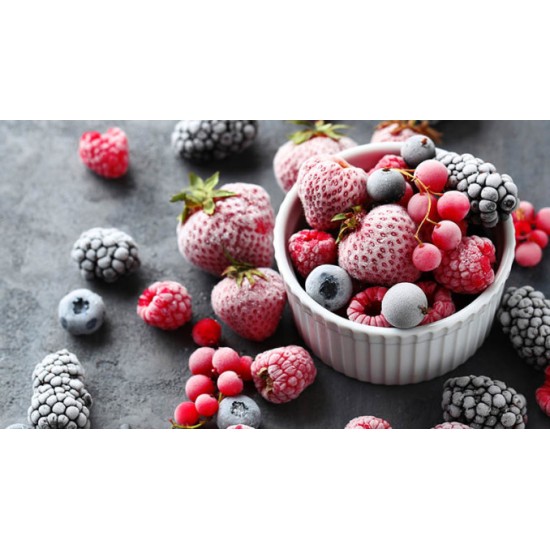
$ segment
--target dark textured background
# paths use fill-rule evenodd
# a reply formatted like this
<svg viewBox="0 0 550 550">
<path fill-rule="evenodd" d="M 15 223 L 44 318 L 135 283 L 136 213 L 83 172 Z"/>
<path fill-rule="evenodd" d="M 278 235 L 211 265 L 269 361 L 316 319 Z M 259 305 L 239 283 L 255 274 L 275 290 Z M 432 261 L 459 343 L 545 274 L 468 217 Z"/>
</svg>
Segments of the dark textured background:
<svg viewBox="0 0 550 550">
<path fill-rule="evenodd" d="M 205 176 L 220 168 L 222 183 L 241 181 L 265 186 L 277 211 L 283 197 L 272 172 L 272 158 L 292 128 L 286 123 L 262 121 L 256 145 L 239 157 L 198 170 L 173 157 L 170 147 L 171 122 L 80 121 L 76 122 L 0 122 L 0 295 L 0 428 L 25 419 L 31 395 L 31 374 L 34 367 L 47 353 L 66 347 L 78 355 L 87 372 L 87 384 L 93 396 L 92 427 L 117 428 L 124 422 L 135 428 L 166 428 L 175 407 L 184 397 L 184 383 L 187 377 L 186 359 L 194 348 L 188 327 L 169 333 L 146 326 L 135 313 L 139 292 L 156 280 L 173 279 L 186 285 L 193 297 L 194 320 L 213 314 L 208 299 L 216 279 L 193 268 L 182 259 L 177 249 L 175 231 L 180 206 L 170 204 L 168 198 L 185 185 L 190 168 Z M 270 405 L 251 389 L 250 393 L 262 408 L 264 428 L 341 428 L 354 416 L 369 414 L 387 418 L 395 428 L 429 428 L 442 420 L 440 398 L 444 378 L 408 387 L 374 386 L 349 379 L 318 362 L 318 379 L 297 401 L 284 405 Z M 439 126 L 445 132 L 443 147 L 460 152 L 470 152 L 495 164 L 500 171 L 511 174 L 520 188 L 521 197 L 541 207 L 550 204 L 550 155 L 550 123 L 527 121 L 447 121 Z M 81 232 L 95 226 L 115 226 L 131 234 L 139 244 L 143 267 L 137 275 L 113 285 L 84 283 L 70 257 L 71 246 Z M 485 374 L 503 380 L 527 396 L 530 428 L 550 428 L 550 421 L 538 408 L 533 395 L 544 376 L 521 363 L 497 325 L 477 355 L 456 370 L 454 374 Z M 130 144 L 131 169 L 123 180 L 109 183 L 95 176 L 80 163 L 77 152 L 80 134 L 91 129 L 105 130 L 115 124 L 126 130 Z M 57 324 L 57 303 L 70 290 L 87 286 L 104 296 L 108 318 L 104 327 L 92 337 L 72 337 Z M 300 342 L 288 310 L 276 334 L 263 344 L 249 343 L 224 328 L 224 343 L 251 355 L 270 348 Z M 536 269 L 513 268 L 510 284 L 532 284 L 550 296 L 550 249 Z M 353 121 L 350 135 L 361 143 L 369 141 L 374 121 Z"/>
</svg>

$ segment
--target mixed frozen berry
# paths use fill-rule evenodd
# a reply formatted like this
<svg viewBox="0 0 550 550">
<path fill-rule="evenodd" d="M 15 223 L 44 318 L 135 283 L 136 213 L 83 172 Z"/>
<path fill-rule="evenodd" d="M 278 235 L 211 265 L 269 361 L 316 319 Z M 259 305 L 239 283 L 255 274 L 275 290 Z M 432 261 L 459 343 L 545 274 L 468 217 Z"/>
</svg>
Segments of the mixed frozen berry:
<svg viewBox="0 0 550 550">
<path fill-rule="evenodd" d="M 513 214 L 516 242 L 515 260 L 521 267 L 533 267 L 537 265 L 541 262 L 543 255 L 543 249 L 547 247 L 549 241 L 550 231 L 550 207 L 543 208 L 537 213 L 534 206 L 529 202 L 525 201 L 521 201 L 518 208 Z"/>
</svg>

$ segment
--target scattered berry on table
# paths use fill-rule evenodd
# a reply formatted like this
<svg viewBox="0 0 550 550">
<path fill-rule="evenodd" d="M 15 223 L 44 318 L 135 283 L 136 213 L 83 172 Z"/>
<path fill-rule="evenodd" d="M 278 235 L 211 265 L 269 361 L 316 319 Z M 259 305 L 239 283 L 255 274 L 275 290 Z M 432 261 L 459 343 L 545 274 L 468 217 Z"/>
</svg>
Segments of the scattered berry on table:
<svg viewBox="0 0 550 550">
<path fill-rule="evenodd" d="M 550 367 L 545 368 L 545 380 L 543 385 L 536 390 L 535 395 L 537 403 L 542 411 L 548 416 L 550 416 Z"/>
<path fill-rule="evenodd" d="M 496 260 L 494 244 L 486 237 L 473 236 L 469 237 L 463 237 L 461 242 L 455 250 L 444 252 L 441 266 L 434 271 L 435 280 L 444 287 L 458 294 L 476 294 L 481 292 L 493 283 L 495 275 L 492 267 Z"/>
<path fill-rule="evenodd" d="M 321 265 L 313 270 L 306 279 L 305 288 L 307 294 L 322 306 L 330 311 L 336 311 L 346 306 L 349 302 L 353 292 L 353 283 L 351 278 L 345 270 L 338 266 L 334 265 Z"/>
<path fill-rule="evenodd" d="M 275 218 L 269 195 L 263 188 L 257 185 L 244 183 L 223 184 L 219 189 L 215 188 L 219 180 L 219 172 L 204 181 L 194 174 L 189 174 L 190 186 L 171 198 L 171 202 L 184 201 L 184 207 L 177 229 L 178 247 L 184 258 L 195 266 L 219 277 L 230 264 L 229 256 L 259 266 L 270 266 L 273 261 L 273 231 Z"/>
<path fill-rule="evenodd" d="M 164 330 L 175 330 L 190 321 L 192 314 L 191 297 L 186 288 L 178 283 L 171 281 L 162 281 L 153 284 L 143 291 L 138 301 L 137 312 L 140 317 L 148 324 Z"/>
<path fill-rule="evenodd" d="M 450 291 L 433 281 L 421 281 L 416 283 L 424 292 L 428 300 L 428 312 L 420 325 L 424 325 L 435 322 L 450 316 L 455 313 L 456 307 L 453 301 L 452 296 Z"/>
<path fill-rule="evenodd" d="M 217 380 L 217 386 L 219 391 L 225 396 L 234 396 L 238 395 L 242 392 L 244 385 L 242 380 L 236 372 L 230 371 L 226 371 L 221 374 Z"/>
<path fill-rule="evenodd" d="M 383 205 L 373 209 L 367 214 L 363 212 L 357 214 L 353 229 L 343 237 L 340 243 L 338 253 L 338 263 L 354 279 L 374 285 L 388 287 L 399 282 L 415 282 L 420 276 L 420 272 L 414 265 L 412 261 L 412 254 L 417 244 L 415 237 L 417 227 L 404 208 L 397 205 Z"/>
<path fill-rule="evenodd" d="M 252 379 L 251 366 L 253 362 L 253 358 L 249 356 L 242 356 L 240 359 L 240 366 L 236 372 L 241 377 L 243 381 L 251 381 Z"/>
<path fill-rule="evenodd" d="M 84 133 L 80 139 L 79 150 L 80 157 L 83 163 L 91 170 L 102 177 L 109 179 L 116 179 L 125 175 L 128 169 L 129 163 L 129 149 L 127 136 L 120 128 L 112 128 L 103 134 L 93 131 Z"/>
<path fill-rule="evenodd" d="M 544 368 L 550 364 L 550 300 L 546 299 L 544 294 L 530 286 L 524 286 L 519 288 L 509 287 L 505 291 L 497 317 L 502 326 L 503 332 L 508 335 L 512 344 L 518 355 L 530 365 L 538 369 Z"/>
<path fill-rule="evenodd" d="M 336 241 L 332 235 L 323 231 L 305 229 L 294 234 L 290 238 L 288 244 L 289 255 L 295 268 L 304 279 L 317 267 L 324 264 L 331 264 L 336 263 L 337 255 L 337 248 Z"/>
<path fill-rule="evenodd" d="M 439 141 L 441 137 L 440 133 L 430 126 L 435 124 L 439 121 L 393 120 L 387 120 L 378 124 L 371 138 L 371 143 L 384 142 L 402 142 L 415 135 L 424 135 L 428 136 L 434 140 Z"/>
<path fill-rule="evenodd" d="M 77 356 L 64 349 L 48 355 L 35 367 L 32 375 L 33 387 L 33 394 L 30 407 L 28 411 L 28 420 L 31 426 L 40 429 L 67 429 L 78 428 L 83 429 L 90 428 L 90 408 L 92 404 L 92 398 L 84 383 L 84 370 Z"/>
<path fill-rule="evenodd" d="M 235 425 L 229 426 L 225 429 L 233 429 L 237 430 L 248 429 L 255 429 L 250 426 L 245 425 L 241 424 L 239 424 Z"/>
<path fill-rule="evenodd" d="M 230 426 L 241 425 L 245 425 L 252 428 L 258 428 L 261 423 L 261 413 L 260 409 L 253 399 L 243 395 L 232 397 L 226 397 L 220 402 L 217 417 L 217 425 L 219 429 L 226 429 Z"/>
<path fill-rule="evenodd" d="M 459 226 L 454 222 L 447 220 L 443 220 L 438 222 L 433 229 L 431 238 L 433 244 L 443 251 L 448 251 L 456 249 L 462 240 L 462 232 Z"/>
<path fill-rule="evenodd" d="M 387 168 L 383 168 L 375 171 L 368 176 L 367 185 L 367 192 L 369 197 L 376 203 L 385 203 L 398 202 L 405 195 L 406 189 L 406 182 L 404 176 L 398 171 Z"/>
<path fill-rule="evenodd" d="M 306 220 L 313 229 L 322 230 L 335 229 L 339 224 L 332 219 L 337 215 L 357 205 L 364 203 L 367 198 L 367 173 L 360 168 L 351 165 L 344 160 L 337 157 L 318 156 L 310 159 L 303 163 L 300 169 L 297 180 L 298 194 L 303 207 Z"/>
<path fill-rule="evenodd" d="M 549 240 L 549 236 L 545 232 L 541 230 L 536 229 L 532 231 L 528 237 L 529 240 L 537 244 L 543 249 L 548 245 Z"/>
<path fill-rule="evenodd" d="M 388 289 L 384 287 L 370 287 L 353 297 L 347 309 L 347 315 L 350 320 L 364 325 L 380 327 L 389 327 L 390 325 L 381 312 L 381 306 L 382 300 Z"/>
<path fill-rule="evenodd" d="M 550 207 L 545 207 L 540 210 L 536 215 L 535 222 L 536 228 L 541 230 L 545 232 L 546 234 L 550 235 Z"/>
<path fill-rule="evenodd" d="M 23 423 L 16 423 L 8 426 L 4 429 L 34 429 L 34 428 L 27 424 Z"/>
<path fill-rule="evenodd" d="M 466 195 L 458 191 L 447 191 L 437 200 L 437 211 L 441 219 L 457 222 L 461 221 L 468 215 L 470 208 L 470 201 Z"/>
<path fill-rule="evenodd" d="M 213 319 L 209 318 L 204 318 L 199 321 L 193 326 L 192 333 L 192 338 L 196 345 L 201 346 L 217 346 L 220 341 L 222 330 L 220 323 Z"/>
<path fill-rule="evenodd" d="M 200 394 L 195 400 L 195 406 L 197 411 L 200 416 L 208 418 L 213 417 L 217 412 L 219 407 L 219 403 L 217 398 L 211 395 L 207 394 Z"/>
<path fill-rule="evenodd" d="M 423 162 L 432 159 L 436 156 L 436 148 L 434 142 L 429 137 L 421 135 L 414 135 L 405 140 L 401 147 L 401 156 L 409 167 L 415 168 Z"/>
<path fill-rule="evenodd" d="M 238 353 L 230 347 L 221 347 L 214 352 L 212 359 L 212 364 L 215 371 L 218 375 L 220 375 L 225 372 L 230 371 L 238 372 L 241 367 L 241 359 Z"/>
<path fill-rule="evenodd" d="M 437 268 L 441 264 L 442 256 L 440 248 L 434 244 L 426 243 L 421 243 L 414 249 L 412 259 L 415 266 L 419 271 L 428 272 Z"/>
<path fill-rule="evenodd" d="M 190 401 L 194 402 L 199 395 L 207 394 L 208 395 L 213 395 L 215 391 L 215 387 L 214 383 L 211 378 L 206 375 L 199 374 L 197 375 L 192 375 L 187 381 L 185 387 L 185 392 L 187 396 Z"/>
<path fill-rule="evenodd" d="M 103 300 L 99 295 L 94 293 L 87 289 L 77 289 L 66 295 L 60 302 L 58 308 L 58 317 L 63 328 L 73 335 L 86 335 L 91 334 L 98 330 L 102 325 L 105 317 L 105 306 Z"/>
<path fill-rule="evenodd" d="M 178 405 L 175 410 L 174 415 L 174 420 L 177 425 L 188 427 L 193 426 L 197 424 L 199 420 L 199 414 L 196 408 L 195 403 L 191 402 L 183 402 Z"/>
<path fill-rule="evenodd" d="M 212 307 L 217 316 L 235 332 L 244 338 L 254 341 L 262 341 L 273 335 L 279 325 L 287 299 L 283 279 L 276 271 L 265 267 L 255 268 L 250 264 L 234 261 L 231 266 L 224 271 L 225 278 L 213 288 L 211 296 Z"/>
<path fill-rule="evenodd" d="M 391 326 L 402 329 L 406 329 L 415 327 L 422 323 L 428 311 L 428 300 L 423 290 L 417 285 L 410 283 L 398 283 L 389 289 L 382 300 L 382 313 Z"/>
<path fill-rule="evenodd" d="M 524 429 L 527 421 L 527 410 L 525 397 L 501 381 L 492 379 L 486 376 L 469 375 L 449 379 L 445 382 L 442 400 L 443 415 L 445 422 L 461 422 L 473 428 L 507 428 Z"/>
<path fill-rule="evenodd" d="M 388 168 L 392 168 L 396 169 L 405 170 L 409 168 L 403 158 L 397 155 L 388 154 L 383 156 L 372 169 L 368 173 L 368 177 L 374 172 L 380 169 Z"/>
<path fill-rule="evenodd" d="M 427 215 L 429 209 L 429 213 L 428 217 L 434 221 L 437 221 L 437 205 L 438 201 L 437 197 L 422 192 L 413 195 L 410 199 L 407 205 L 407 212 L 416 225 L 421 223 Z"/>
<path fill-rule="evenodd" d="M 527 201 L 520 201 L 518 208 L 513 212 L 513 217 L 514 221 L 524 220 L 530 222 L 534 221 L 536 216 L 535 208 L 533 204 Z"/>
<path fill-rule="evenodd" d="M 446 423 L 439 424 L 435 426 L 431 429 L 471 429 L 470 427 L 462 423 L 458 422 L 444 422 Z"/>
<path fill-rule="evenodd" d="M 533 267 L 537 265 L 541 262 L 543 254 L 541 246 L 535 242 L 523 242 L 517 246 L 515 253 L 515 257 L 516 261 L 520 266 L 525 267 Z"/>
<path fill-rule="evenodd" d="M 276 180 L 284 192 L 288 192 L 296 183 L 301 165 L 311 157 L 319 155 L 333 155 L 358 144 L 338 131 L 344 128 L 340 125 L 325 124 L 321 120 L 313 125 L 307 124 L 306 130 L 297 132 L 291 136 L 290 140 L 279 148 L 274 158 L 273 165 Z"/>
<path fill-rule="evenodd" d="M 345 428 L 346 429 L 392 429 L 392 428 L 389 422 L 383 419 L 372 416 L 360 416 L 349 421 Z"/>
<path fill-rule="evenodd" d="M 447 183 L 448 177 L 448 171 L 444 164 L 434 159 L 422 161 L 417 167 L 414 172 L 414 176 L 420 180 L 424 186 L 428 188 L 431 193 L 441 193 L 444 189 Z"/>
<path fill-rule="evenodd" d="M 266 351 L 256 356 L 251 368 L 254 382 L 257 390 L 266 400 L 276 404 L 285 403 L 295 399 L 309 386 L 314 382 L 316 375 L 316 370 L 313 360 L 310 355 L 304 348 L 295 345 L 291 345 Z"/>
<path fill-rule="evenodd" d="M 200 374 L 211 376 L 214 372 L 214 368 L 212 362 L 216 350 L 209 347 L 201 347 L 196 350 L 190 355 L 188 363 L 191 373 L 195 375 Z"/>
<path fill-rule="evenodd" d="M 101 228 L 97 227 L 83 232 L 73 246 L 71 257 L 78 264 L 82 277 L 86 280 L 98 279 L 111 283 L 126 275 L 133 273 L 140 267 L 140 260 L 137 246 L 132 237 L 116 228 Z"/>
<path fill-rule="evenodd" d="M 223 160 L 231 155 L 240 153 L 252 145 L 256 137 L 258 129 L 258 122 L 254 120 L 182 120 L 177 123 L 171 136 L 172 148 L 175 155 L 194 163 L 202 163 Z"/>
</svg>

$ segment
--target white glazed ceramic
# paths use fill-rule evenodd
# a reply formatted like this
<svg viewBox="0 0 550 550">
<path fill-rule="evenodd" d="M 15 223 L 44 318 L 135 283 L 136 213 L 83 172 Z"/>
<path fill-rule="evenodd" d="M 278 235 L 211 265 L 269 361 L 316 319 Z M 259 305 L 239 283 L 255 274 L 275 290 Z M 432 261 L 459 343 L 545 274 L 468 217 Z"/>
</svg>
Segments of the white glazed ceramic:
<svg viewBox="0 0 550 550">
<path fill-rule="evenodd" d="M 494 283 L 470 304 L 450 317 L 426 326 L 405 330 L 365 326 L 341 317 L 323 308 L 308 296 L 298 281 L 287 253 L 287 242 L 291 235 L 303 226 L 303 214 L 295 186 L 287 195 L 278 212 L 275 228 L 275 255 L 279 270 L 285 282 L 289 302 L 297 328 L 308 346 L 325 364 L 350 377 L 375 384 L 400 385 L 423 382 L 448 373 L 463 363 L 475 353 L 487 337 L 500 302 L 514 258 L 515 237 L 512 221 L 500 224 L 495 237 L 499 264 Z M 342 152 L 341 156 L 351 163 L 369 171 L 384 154 L 400 154 L 400 143 L 379 143 L 360 146 Z"/>
</svg>

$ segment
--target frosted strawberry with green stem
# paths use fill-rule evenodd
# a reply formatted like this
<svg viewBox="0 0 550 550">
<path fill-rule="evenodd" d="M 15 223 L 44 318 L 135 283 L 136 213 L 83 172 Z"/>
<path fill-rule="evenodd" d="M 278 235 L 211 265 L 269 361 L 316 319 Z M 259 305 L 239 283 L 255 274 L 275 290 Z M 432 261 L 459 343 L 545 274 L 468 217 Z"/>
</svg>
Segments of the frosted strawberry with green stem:
<svg viewBox="0 0 550 550">
<path fill-rule="evenodd" d="M 234 260 L 230 258 L 231 264 L 224 272 L 225 278 L 216 285 L 212 291 L 211 300 L 213 309 L 217 316 L 234 331 L 244 338 L 255 341 L 263 341 L 272 335 L 276 330 L 281 319 L 286 302 L 286 294 L 282 277 L 274 270 L 264 267 L 257 268 L 248 263 Z"/>
<path fill-rule="evenodd" d="M 321 121 L 290 121 L 296 124 L 304 125 L 305 129 L 291 134 L 288 141 L 279 148 L 274 158 L 273 166 L 277 181 L 284 192 L 288 192 L 296 182 L 301 165 L 310 158 L 317 155 L 334 155 L 344 150 L 357 145 L 357 143 L 340 132 L 348 126 L 328 123 Z"/>
<path fill-rule="evenodd" d="M 226 254 L 254 265 L 270 266 L 273 261 L 273 232 L 275 217 L 269 196 L 264 189 L 257 185 L 244 183 L 232 183 L 216 188 L 219 181 L 219 171 L 205 181 L 193 173 L 189 174 L 190 186 L 171 198 L 171 202 L 183 202 L 184 206 L 177 229 L 178 247 L 184 258 L 199 268 L 220 277 L 230 263 Z"/>
</svg>

